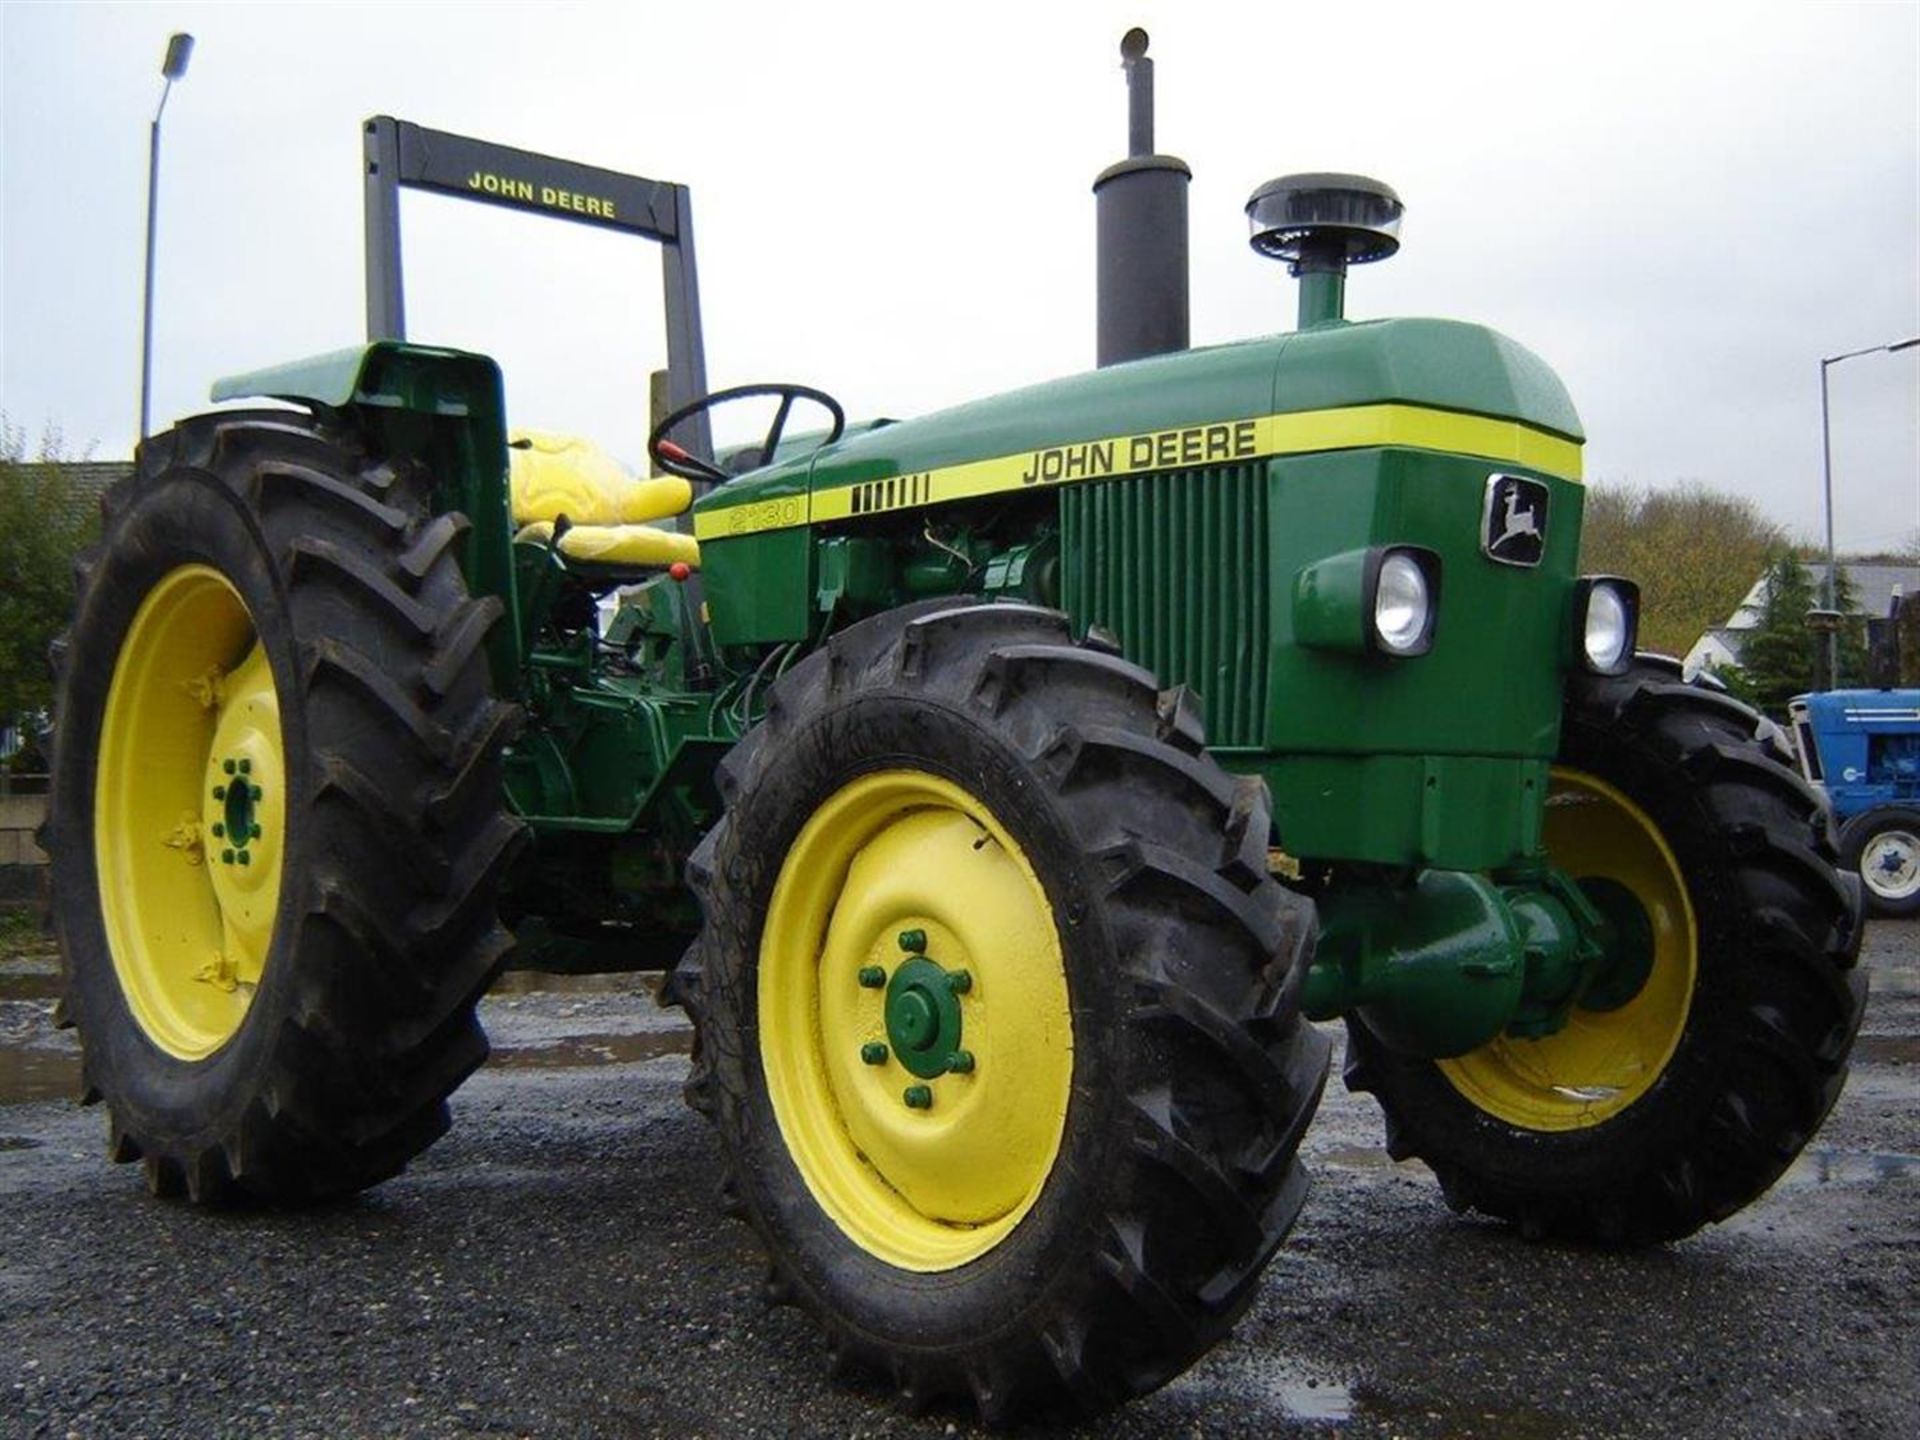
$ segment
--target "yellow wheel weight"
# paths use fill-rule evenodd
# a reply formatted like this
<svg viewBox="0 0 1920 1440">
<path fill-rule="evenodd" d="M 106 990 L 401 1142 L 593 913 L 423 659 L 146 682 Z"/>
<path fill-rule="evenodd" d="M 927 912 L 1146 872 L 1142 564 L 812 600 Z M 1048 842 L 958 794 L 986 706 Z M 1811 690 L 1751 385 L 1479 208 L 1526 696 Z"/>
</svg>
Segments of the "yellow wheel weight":
<svg viewBox="0 0 1920 1440">
<path fill-rule="evenodd" d="M 232 583 L 211 567 L 192 563 L 167 572 L 142 600 L 118 652 L 102 719 L 94 792 L 94 850 L 103 923 L 119 987 L 131 1014 L 154 1046 L 190 1062 L 210 1056 L 237 1034 L 265 970 L 280 897 L 288 781 L 277 692 L 251 616 Z"/>
<path fill-rule="evenodd" d="M 1654 822 L 1622 792 L 1592 775 L 1556 767 L 1546 813 L 1545 844 L 1551 862 L 1578 880 L 1604 878 L 1625 887 L 1642 907 L 1652 927 L 1654 955 L 1647 981 L 1628 1002 L 1610 1011 L 1576 1008 L 1561 1031 L 1535 1040 L 1502 1035 L 1464 1057 L 1438 1062 L 1442 1074 L 1478 1109 L 1516 1126 L 1535 1131 L 1569 1131 L 1601 1123 L 1627 1109 L 1653 1086 L 1673 1056 L 1686 1025 L 1697 976 L 1697 930 L 1683 875 Z"/>
<path fill-rule="evenodd" d="M 758 960 L 759 1053 L 783 1141 L 814 1198 L 846 1236 L 868 1253 L 905 1271 L 934 1272 L 957 1268 L 984 1255 L 1008 1236 L 1036 1202 L 1059 1154 L 1073 1076 L 1073 1033 L 1064 963 L 1051 905 L 1021 847 L 978 799 L 947 779 L 910 769 L 865 774 L 838 790 L 812 815 L 787 853 L 769 907 Z M 942 976 L 946 993 L 939 1007 L 926 1002 Z"/>
</svg>

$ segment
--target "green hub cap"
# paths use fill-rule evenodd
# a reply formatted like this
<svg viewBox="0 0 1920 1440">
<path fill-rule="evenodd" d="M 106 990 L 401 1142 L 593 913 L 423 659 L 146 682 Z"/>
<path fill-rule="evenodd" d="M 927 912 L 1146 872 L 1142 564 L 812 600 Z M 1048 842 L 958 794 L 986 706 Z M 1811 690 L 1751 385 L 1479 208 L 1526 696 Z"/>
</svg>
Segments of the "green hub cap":
<svg viewBox="0 0 1920 1440">
<path fill-rule="evenodd" d="M 1578 1001 L 1582 1008 L 1606 1013 L 1620 1009 L 1640 994 L 1651 974 L 1656 949 L 1652 921 L 1634 893 L 1624 885 L 1604 877 L 1590 877 L 1579 881 L 1581 890 L 1606 921 L 1606 960 Z"/>
<path fill-rule="evenodd" d="M 958 995 L 965 992 L 964 971 L 949 973 L 938 964 L 917 954 L 896 968 L 886 990 L 885 1021 L 894 1057 L 912 1074 L 926 1080 L 958 1068 L 952 1062 L 961 1051 L 962 1019 Z M 968 1055 L 965 1067 L 972 1066 Z"/>
<path fill-rule="evenodd" d="M 233 779 L 213 787 L 213 798 L 223 804 L 223 821 L 212 826 L 213 837 L 227 841 L 231 848 L 221 850 L 221 863 L 249 865 L 252 857 L 246 846 L 262 834 L 255 808 L 264 795 L 261 787 L 250 780 L 251 762 L 248 758 L 226 758 L 222 764 L 222 771 Z"/>
</svg>

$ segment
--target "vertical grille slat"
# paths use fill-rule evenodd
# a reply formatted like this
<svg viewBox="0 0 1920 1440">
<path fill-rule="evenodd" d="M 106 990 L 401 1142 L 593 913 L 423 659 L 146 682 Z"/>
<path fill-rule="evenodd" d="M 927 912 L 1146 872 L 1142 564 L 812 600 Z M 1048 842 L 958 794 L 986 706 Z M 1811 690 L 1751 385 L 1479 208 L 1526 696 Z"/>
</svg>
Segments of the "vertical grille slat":
<svg viewBox="0 0 1920 1440">
<path fill-rule="evenodd" d="M 1185 683 L 1202 696 L 1210 743 L 1219 746 L 1259 746 L 1264 740 L 1271 584 L 1267 564 L 1267 501 L 1264 465 L 1209 468 L 1069 486 L 1061 491 L 1064 603 L 1076 626 L 1103 625 L 1118 636 L 1128 655 L 1154 670 L 1164 684 Z"/>
</svg>

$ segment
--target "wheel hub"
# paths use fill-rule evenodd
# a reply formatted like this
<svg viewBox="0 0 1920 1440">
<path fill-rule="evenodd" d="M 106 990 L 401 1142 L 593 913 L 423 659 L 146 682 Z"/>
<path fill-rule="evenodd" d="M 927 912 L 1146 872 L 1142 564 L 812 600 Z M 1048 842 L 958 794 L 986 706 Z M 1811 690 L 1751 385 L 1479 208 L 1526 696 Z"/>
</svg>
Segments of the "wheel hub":
<svg viewBox="0 0 1920 1440">
<path fill-rule="evenodd" d="M 249 853 L 246 848 L 259 834 L 255 821 L 255 803 L 264 796 L 259 787 L 250 781 L 250 759 L 227 757 L 221 764 L 228 782 L 212 787 L 212 798 L 223 805 L 224 823 L 215 821 L 212 832 L 215 837 L 227 839 L 229 852 L 221 857 L 224 864 L 236 863 L 232 847 L 239 846 L 238 864 L 249 864 Z"/>
<path fill-rule="evenodd" d="M 888 985 L 884 1011 L 887 1033 L 893 1050 L 903 1067 L 918 1077 L 930 1079 L 960 1068 L 953 1063 L 961 1048 L 964 1021 L 959 997 L 968 988 L 959 981 L 966 971 L 950 972 L 921 955 L 905 961 L 894 973 Z"/>
<path fill-rule="evenodd" d="M 1606 922 L 1604 962 L 1579 999 L 1580 1006 L 1593 1012 L 1610 1012 L 1626 1006 L 1642 991 L 1652 973 L 1656 949 L 1653 923 L 1644 905 L 1626 885 L 1601 875 L 1583 881 L 1581 889 Z"/>
<path fill-rule="evenodd" d="M 265 652 L 256 644 L 245 659 L 221 684 L 216 726 L 204 768 L 205 797 L 202 820 L 208 837 L 209 874 L 222 923 L 222 950 L 242 980 L 256 981 L 263 970 L 279 895 L 284 826 L 285 784 L 278 705 Z"/>
<path fill-rule="evenodd" d="M 213 1052 L 237 1034 L 265 968 L 280 894 L 286 787 L 278 701 L 271 669 L 246 606 L 228 579 L 207 565 L 189 564 L 167 573 L 148 590 L 121 643 L 103 715 L 95 778 L 94 843 L 102 922 L 126 1006 L 153 1044 L 179 1059 L 196 1060 Z"/>
</svg>

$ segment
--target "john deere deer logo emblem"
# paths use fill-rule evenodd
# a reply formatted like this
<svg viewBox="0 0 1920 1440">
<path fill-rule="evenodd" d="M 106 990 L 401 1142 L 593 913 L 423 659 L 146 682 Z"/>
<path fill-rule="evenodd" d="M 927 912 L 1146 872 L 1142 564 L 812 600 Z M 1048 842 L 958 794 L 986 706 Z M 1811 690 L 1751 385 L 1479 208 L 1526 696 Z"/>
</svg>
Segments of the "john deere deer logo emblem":
<svg viewBox="0 0 1920 1440">
<path fill-rule="evenodd" d="M 1488 478 L 1482 532 L 1482 550 L 1490 559 L 1500 563 L 1525 567 L 1538 566 L 1544 551 L 1550 493 L 1542 482 L 1518 476 L 1495 474 Z"/>
</svg>

